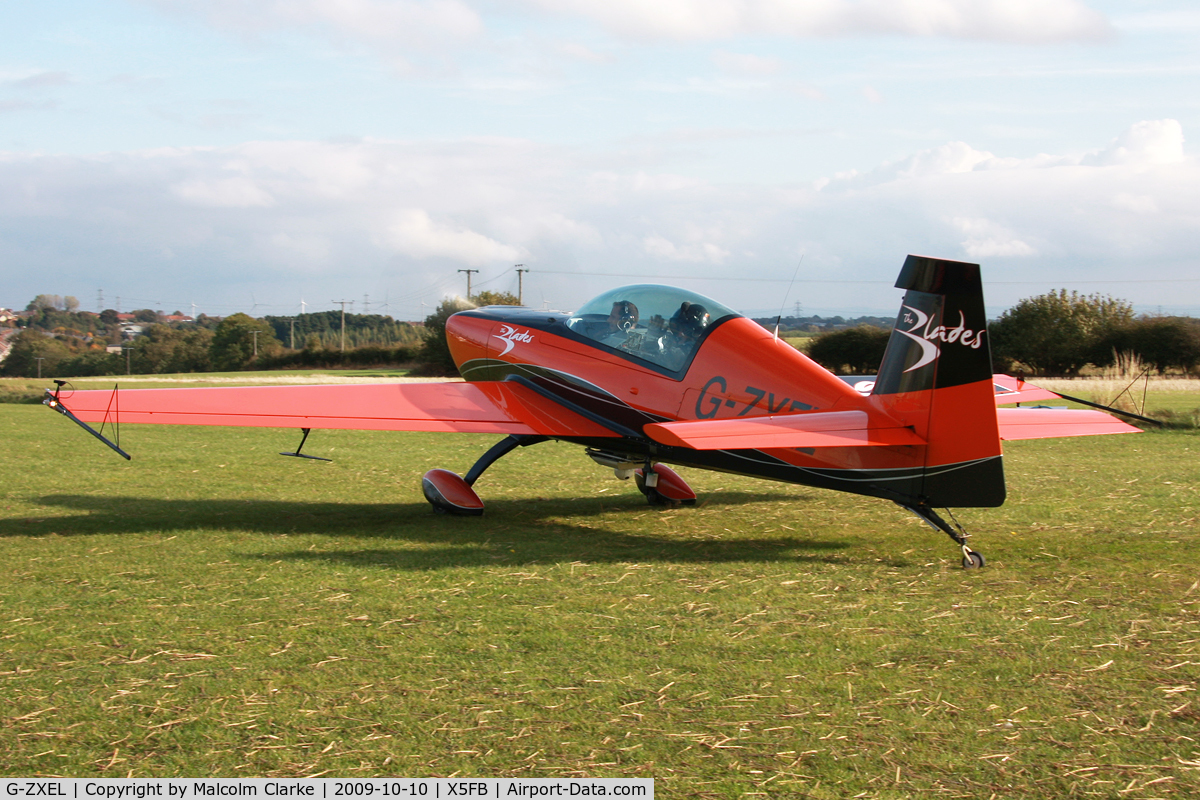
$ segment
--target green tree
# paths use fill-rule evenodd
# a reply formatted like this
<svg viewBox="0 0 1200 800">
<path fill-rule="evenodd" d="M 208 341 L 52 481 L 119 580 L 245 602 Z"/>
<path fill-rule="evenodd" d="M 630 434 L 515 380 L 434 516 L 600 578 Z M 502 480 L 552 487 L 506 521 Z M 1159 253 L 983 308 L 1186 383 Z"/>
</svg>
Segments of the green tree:
<svg viewBox="0 0 1200 800">
<path fill-rule="evenodd" d="M 168 366 L 169 372 L 205 372 L 211 370 L 210 348 L 215 332 L 209 328 L 192 327 L 184 331 L 183 336 L 175 349 L 174 357 Z"/>
<path fill-rule="evenodd" d="M 428 374 L 457 374 L 457 368 L 450 352 L 445 333 L 446 320 L 455 313 L 484 305 L 519 305 L 518 299 L 510 293 L 498 293 L 485 291 L 474 296 L 469 303 L 461 298 L 446 298 L 435 311 L 425 319 L 426 338 L 416 357 L 419 371 Z"/>
<path fill-rule="evenodd" d="M 166 368 L 174 357 L 176 348 L 183 334 L 164 325 L 151 325 L 151 326 L 131 343 L 133 349 L 130 355 L 131 371 L 140 374 L 153 374 L 167 372 Z"/>
<path fill-rule="evenodd" d="M 1114 362 L 1116 353 L 1132 352 L 1138 355 L 1143 363 L 1153 367 L 1161 374 L 1173 368 L 1191 373 L 1200 363 L 1200 320 L 1178 317 L 1143 317 L 1113 331 L 1101 339 L 1097 349 L 1097 355 L 1093 362 L 1100 366 L 1109 366 Z"/>
<path fill-rule="evenodd" d="M 247 368 L 254 363 L 256 349 L 259 356 L 274 356 L 282 349 L 282 345 L 274 335 L 271 327 L 266 321 L 253 318 L 243 313 L 237 313 L 223 319 L 215 330 L 209 349 L 209 354 L 213 369 L 220 371 L 233 371 Z"/>
<path fill-rule="evenodd" d="M 113 375 L 124 374 L 126 370 L 126 362 L 124 356 L 119 353 L 109 353 L 101 349 L 91 349 L 66 359 L 59 363 L 58 370 L 60 374 L 79 377 Z"/>
<path fill-rule="evenodd" d="M 63 300 L 61 296 L 45 294 L 39 294 L 27 305 L 26 310 L 31 311 L 58 310 L 63 307 Z"/>
<path fill-rule="evenodd" d="M 846 371 L 851 374 L 873 374 L 877 372 L 884 355 L 891 332 L 871 325 L 863 325 L 844 330 L 824 334 L 814 339 L 808 350 L 808 355 L 823 366 L 834 372 Z"/>
<path fill-rule="evenodd" d="M 404 322 L 398 322 L 389 316 L 373 314 L 356 314 L 346 313 L 345 318 L 345 343 L 348 349 L 369 346 L 419 345 L 423 337 L 416 327 Z M 294 317 L 267 316 L 263 318 L 272 325 L 277 338 L 290 344 L 293 340 L 298 344 L 307 342 L 314 334 L 322 347 L 340 349 L 342 341 L 342 316 L 339 310 L 301 314 Z"/>
<path fill-rule="evenodd" d="M 39 375 L 46 378 L 57 374 L 58 365 L 72 355 L 70 349 L 61 341 L 38 330 L 26 329 L 10 340 L 11 348 L 8 356 L 0 366 L 0 374 L 16 377 L 35 377 Z"/>
<path fill-rule="evenodd" d="M 214 333 L 204 328 L 174 328 L 161 324 L 150 326 L 146 332 L 132 341 L 133 351 L 130 358 L 132 371 L 138 374 L 152 374 L 207 371 L 210 367 L 209 349 Z"/>
<path fill-rule="evenodd" d="M 1060 375 L 1075 374 L 1085 365 L 1102 357 L 1097 354 L 1098 345 L 1115 330 L 1128 325 L 1133 319 L 1132 306 L 1126 301 L 1096 294 L 1086 296 L 1063 289 L 1020 301 L 989 326 L 993 355 L 998 363 L 1017 362 L 1038 375 Z"/>
<path fill-rule="evenodd" d="M 417 355 L 418 370 L 423 373 L 449 375 L 457 374 L 457 368 L 451 355 L 446 337 L 445 324 L 451 315 L 475 307 L 461 298 L 445 298 L 435 311 L 425 318 L 426 339 Z"/>
<path fill-rule="evenodd" d="M 510 305 L 515 306 L 520 305 L 518 298 L 514 295 L 508 292 L 494 292 L 485 290 L 474 295 L 471 299 L 475 306 L 479 307 L 491 305 Z"/>
</svg>

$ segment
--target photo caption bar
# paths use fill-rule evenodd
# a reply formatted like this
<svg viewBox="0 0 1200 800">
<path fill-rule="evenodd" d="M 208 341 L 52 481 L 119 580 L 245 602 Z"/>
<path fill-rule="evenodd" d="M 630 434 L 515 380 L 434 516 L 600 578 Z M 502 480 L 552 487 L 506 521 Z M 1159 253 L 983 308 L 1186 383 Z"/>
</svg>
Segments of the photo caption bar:
<svg viewBox="0 0 1200 800">
<path fill-rule="evenodd" d="M 445 798 L 464 798 L 498 800 L 509 798 L 634 798 L 638 800 L 654 800 L 654 780 L 649 778 L 599 778 L 577 779 L 541 778 L 485 778 L 463 779 L 431 778 L 304 779 L 230 778 L 197 779 L 163 778 L 87 779 L 32 778 L 28 779 L 2 779 L 0 799 L 25 798 L 84 800 L 145 800 L 149 798 L 171 798 L 189 800 L 212 797 L 231 798 L 312 798 L 318 800 L 399 798 L 403 800 L 441 800 Z"/>
</svg>

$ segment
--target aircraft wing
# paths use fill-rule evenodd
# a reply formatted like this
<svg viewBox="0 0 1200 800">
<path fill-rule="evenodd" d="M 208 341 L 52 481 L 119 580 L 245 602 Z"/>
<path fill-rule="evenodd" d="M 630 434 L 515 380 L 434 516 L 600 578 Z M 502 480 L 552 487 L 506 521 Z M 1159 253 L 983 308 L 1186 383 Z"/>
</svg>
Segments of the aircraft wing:
<svg viewBox="0 0 1200 800">
<path fill-rule="evenodd" d="M 917 445 L 925 444 L 925 440 L 915 434 L 910 428 L 872 421 L 867 413 L 862 411 L 830 411 L 747 418 L 713 419 L 647 424 L 644 432 L 658 443 L 700 450 L 753 449 L 825 447 Z"/>
<path fill-rule="evenodd" d="M 370 430 L 458 432 L 556 436 L 617 436 L 614 432 L 521 385 L 514 383 L 433 382 L 429 383 L 318 385 L 74 391 L 61 393 L 57 401 L 82 421 L 133 423 Z"/>
<path fill-rule="evenodd" d="M 997 408 L 997 414 L 1001 439 L 1009 441 L 1027 439 L 1050 438 L 1141 432 L 1139 429 L 1101 411 L 1074 409 L 1040 408 Z"/>
</svg>

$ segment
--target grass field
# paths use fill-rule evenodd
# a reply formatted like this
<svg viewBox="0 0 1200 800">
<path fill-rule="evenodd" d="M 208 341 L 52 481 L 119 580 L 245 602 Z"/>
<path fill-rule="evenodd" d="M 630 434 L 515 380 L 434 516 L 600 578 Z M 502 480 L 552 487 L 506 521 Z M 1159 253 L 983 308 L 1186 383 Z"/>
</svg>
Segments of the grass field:
<svg viewBox="0 0 1200 800">
<path fill-rule="evenodd" d="M 956 511 L 990 566 L 967 573 L 951 541 L 885 502 L 710 473 L 684 472 L 702 499 L 697 508 L 659 511 L 571 446 L 549 443 L 517 451 L 494 466 L 477 485 L 489 508 L 482 520 L 434 516 L 420 494 L 419 475 L 434 465 L 464 472 L 492 437 L 316 431 L 304 450 L 337 459 L 329 464 L 277 457 L 299 440 L 292 431 L 127 426 L 121 440 L 135 460 L 126 463 L 41 406 L 5 404 L 0 550 L 7 578 L 0 587 L 0 773 L 10 776 L 654 776 L 660 797 L 1188 797 L 1200 794 L 1200 437 L 1195 431 L 1014 443 L 1006 448 L 1010 501 L 999 509 Z"/>
</svg>

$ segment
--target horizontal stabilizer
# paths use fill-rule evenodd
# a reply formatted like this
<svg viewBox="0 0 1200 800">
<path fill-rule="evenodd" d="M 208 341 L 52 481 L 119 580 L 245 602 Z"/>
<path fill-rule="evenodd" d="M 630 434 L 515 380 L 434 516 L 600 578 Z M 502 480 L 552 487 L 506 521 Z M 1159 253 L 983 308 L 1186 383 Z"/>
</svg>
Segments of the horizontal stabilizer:
<svg viewBox="0 0 1200 800">
<path fill-rule="evenodd" d="M 1127 424 L 1106 413 L 1099 411 L 1074 409 L 1020 408 L 998 408 L 997 415 L 1001 439 L 1009 441 L 1028 439 L 1051 438 L 1141 432 L 1138 428 Z"/>
<path fill-rule="evenodd" d="M 998 373 L 993 375 L 993 385 L 996 405 L 1000 405 L 1062 399 L 1061 395 L 1029 383 L 1020 378 Z M 874 391 L 877 375 L 861 375 L 857 376 L 845 375 L 838 378 L 849 385 L 866 397 Z"/>
<path fill-rule="evenodd" d="M 872 426 L 870 416 L 864 411 L 832 411 L 746 418 L 696 420 L 648 424 L 644 429 L 646 434 L 661 444 L 700 450 L 840 447 L 921 445 L 926 443 L 909 428 L 887 423 L 878 427 Z"/>
<path fill-rule="evenodd" d="M 1034 385 L 1019 378 L 1003 374 L 994 374 L 993 383 L 996 392 L 995 401 L 997 405 L 1002 405 L 1015 403 L 1060 400 L 1061 396 L 1053 392 Z"/>
</svg>

